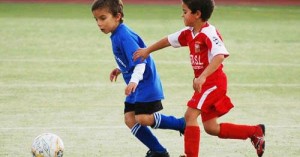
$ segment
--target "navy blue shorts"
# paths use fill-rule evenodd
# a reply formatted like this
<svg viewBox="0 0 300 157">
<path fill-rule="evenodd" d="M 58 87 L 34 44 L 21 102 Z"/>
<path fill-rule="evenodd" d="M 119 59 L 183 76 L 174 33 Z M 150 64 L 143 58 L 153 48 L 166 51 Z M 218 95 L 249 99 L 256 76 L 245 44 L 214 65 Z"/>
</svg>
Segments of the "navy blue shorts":
<svg viewBox="0 0 300 157">
<path fill-rule="evenodd" d="M 125 103 L 124 113 L 129 112 L 135 111 L 135 115 L 144 114 L 152 114 L 159 111 L 163 109 L 162 102 L 161 104 L 161 100 L 157 100 L 159 101 L 147 102 L 138 102 L 134 104 L 129 103 L 125 102 L 124 105 Z"/>
</svg>

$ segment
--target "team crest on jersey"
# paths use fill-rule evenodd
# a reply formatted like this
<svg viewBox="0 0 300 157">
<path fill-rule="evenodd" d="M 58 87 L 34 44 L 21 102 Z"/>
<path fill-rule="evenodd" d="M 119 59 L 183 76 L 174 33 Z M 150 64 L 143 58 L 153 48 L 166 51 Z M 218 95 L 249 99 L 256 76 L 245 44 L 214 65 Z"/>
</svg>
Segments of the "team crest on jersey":
<svg viewBox="0 0 300 157">
<path fill-rule="evenodd" d="M 195 44 L 195 53 L 200 53 L 200 44 L 202 44 L 198 41 L 196 41 Z"/>
</svg>

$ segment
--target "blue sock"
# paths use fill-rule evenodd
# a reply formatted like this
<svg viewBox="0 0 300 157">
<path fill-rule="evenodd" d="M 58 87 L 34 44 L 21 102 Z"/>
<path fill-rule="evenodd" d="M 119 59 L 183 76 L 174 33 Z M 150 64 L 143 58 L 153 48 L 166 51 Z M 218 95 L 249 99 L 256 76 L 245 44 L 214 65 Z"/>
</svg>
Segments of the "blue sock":
<svg viewBox="0 0 300 157">
<path fill-rule="evenodd" d="M 159 128 L 164 129 L 170 129 L 180 131 L 184 131 L 185 127 L 185 122 L 184 118 L 181 118 L 177 119 L 176 117 L 172 116 L 167 116 L 157 112 L 155 113 L 154 114 L 155 122 L 154 126 L 151 126 L 155 129 Z"/>
<path fill-rule="evenodd" d="M 152 151 L 159 152 L 166 152 L 166 149 L 161 145 L 156 137 L 155 137 L 147 126 L 143 126 L 137 123 L 137 124 L 134 125 L 131 130 L 132 134 L 136 137 L 145 145 Z"/>
</svg>

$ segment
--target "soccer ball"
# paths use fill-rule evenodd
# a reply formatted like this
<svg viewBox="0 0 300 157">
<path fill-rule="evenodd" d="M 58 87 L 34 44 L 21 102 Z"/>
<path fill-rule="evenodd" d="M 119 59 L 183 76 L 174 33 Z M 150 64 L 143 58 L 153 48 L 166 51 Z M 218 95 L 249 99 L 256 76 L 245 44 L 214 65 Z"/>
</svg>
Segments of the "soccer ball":
<svg viewBox="0 0 300 157">
<path fill-rule="evenodd" d="M 33 157 L 63 157 L 63 155 L 64 147 L 63 142 L 60 137 L 52 133 L 45 133 L 40 135 L 35 138 L 31 147 L 31 150 Z"/>
</svg>

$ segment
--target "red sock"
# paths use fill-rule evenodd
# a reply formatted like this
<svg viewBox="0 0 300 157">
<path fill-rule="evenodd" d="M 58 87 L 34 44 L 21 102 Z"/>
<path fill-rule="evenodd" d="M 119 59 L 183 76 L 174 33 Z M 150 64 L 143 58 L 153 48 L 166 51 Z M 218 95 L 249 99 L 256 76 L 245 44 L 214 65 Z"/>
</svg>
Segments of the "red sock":
<svg viewBox="0 0 300 157">
<path fill-rule="evenodd" d="M 187 126 L 184 133 L 184 141 L 185 153 L 187 157 L 198 157 L 199 152 L 200 138 L 200 130 L 199 126 Z"/>
<path fill-rule="evenodd" d="M 242 139 L 244 140 L 248 138 L 253 136 L 255 132 L 256 128 L 256 126 L 243 125 L 239 125 L 227 123 L 221 123 L 220 126 L 220 132 L 218 137 L 226 139 L 226 138 L 233 139 Z"/>
</svg>

